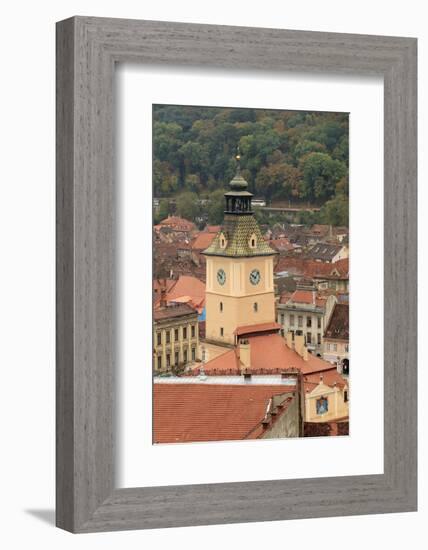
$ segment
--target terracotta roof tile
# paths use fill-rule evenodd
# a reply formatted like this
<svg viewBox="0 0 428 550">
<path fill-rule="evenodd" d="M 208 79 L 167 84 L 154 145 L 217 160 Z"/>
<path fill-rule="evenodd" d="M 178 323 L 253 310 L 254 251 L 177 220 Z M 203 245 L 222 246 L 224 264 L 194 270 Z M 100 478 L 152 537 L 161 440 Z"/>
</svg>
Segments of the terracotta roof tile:
<svg viewBox="0 0 428 550">
<path fill-rule="evenodd" d="M 170 227 L 172 229 L 178 231 L 191 231 L 197 229 L 194 223 L 186 219 L 176 216 L 169 216 L 157 225 Z"/>
<path fill-rule="evenodd" d="M 250 344 L 250 350 L 251 372 L 268 374 L 269 373 L 280 373 L 289 368 L 298 368 L 304 375 L 315 374 L 316 372 L 319 382 L 319 373 L 335 370 L 332 364 L 309 353 L 307 362 L 295 350 L 288 347 L 283 337 L 278 334 L 262 334 L 247 337 Z M 239 360 L 239 353 L 238 348 L 234 348 L 219 356 L 207 362 L 204 366 L 204 370 L 207 375 L 214 374 L 238 374 L 243 367 Z M 333 384 L 335 379 L 331 378 Z M 313 379 L 308 379 L 309 383 Z"/>
<path fill-rule="evenodd" d="M 215 233 L 205 232 L 200 232 L 195 238 L 192 242 L 191 245 L 192 250 L 204 250 L 210 246 L 214 239 L 216 235 Z"/>
<path fill-rule="evenodd" d="M 189 305 L 185 303 L 181 304 L 164 306 L 154 310 L 154 320 L 157 321 L 162 321 L 162 320 L 191 315 L 196 315 L 196 310 Z"/>
<path fill-rule="evenodd" d="M 153 397 L 154 411 L 153 422 L 155 443 L 165 443 L 253 439 L 259 437 L 263 431 L 260 425 L 265 416 L 267 407 L 271 398 L 276 395 L 284 395 L 284 402 L 289 401 L 291 396 L 290 392 L 286 392 L 284 386 L 268 386 L 258 385 L 244 386 L 240 385 L 198 384 L 155 384 Z"/>
<path fill-rule="evenodd" d="M 260 333 L 262 332 L 277 331 L 281 329 L 281 325 L 275 322 L 271 322 L 267 323 L 263 323 L 251 325 L 241 326 L 237 327 L 233 334 L 240 336 L 248 334 Z"/>
</svg>

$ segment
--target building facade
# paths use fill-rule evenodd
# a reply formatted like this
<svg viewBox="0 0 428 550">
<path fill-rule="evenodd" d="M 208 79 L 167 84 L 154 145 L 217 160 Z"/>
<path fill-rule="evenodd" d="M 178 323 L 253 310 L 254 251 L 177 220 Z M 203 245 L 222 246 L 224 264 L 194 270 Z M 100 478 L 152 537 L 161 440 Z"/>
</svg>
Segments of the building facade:
<svg viewBox="0 0 428 550">
<path fill-rule="evenodd" d="M 277 321 L 281 326 L 281 334 L 284 336 L 291 332 L 293 339 L 296 333 L 304 336 L 306 348 L 312 353 L 321 356 L 323 351 L 323 336 L 325 328 L 325 304 L 326 300 L 318 297 L 315 289 L 302 289 L 298 288 L 290 297 L 281 298 L 277 306 Z"/>
<path fill-rule="evenodd" d="M 198 313 L 191 307 L 187 304 L 176 304 L 172 305 L 163 305 L 158 309 L 154 311 L 153 360 L 153 368 L 156 373 L 169 372 L 173 370 L 184 370 L 184 368 L 199 359 L 199 346 Z"/>
</svg>

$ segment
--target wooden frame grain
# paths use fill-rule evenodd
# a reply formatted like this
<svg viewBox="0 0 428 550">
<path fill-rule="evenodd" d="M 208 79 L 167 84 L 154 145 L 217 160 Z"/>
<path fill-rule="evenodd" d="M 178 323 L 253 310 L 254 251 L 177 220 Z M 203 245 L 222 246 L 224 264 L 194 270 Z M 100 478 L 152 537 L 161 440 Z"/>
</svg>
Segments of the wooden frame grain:
<svg viewBox="0 0 428 550">
<path fill-rule="evenodd" d="M 76 17 L 57 23 L 57 451 L 57 526 L 73 532 L 83 532 L 277 520 L 313 517 L 415 511 L 417 506 L 416 299 L 416 123 L 416 39 L 406 38 L 97 18 Z M 384 428 L 384 473 L 380 475 L 122 489 L 114 487 L 115 436 L 114 431 L 115 297 L 115 215 L 113 103 L 114 69 L 116 62 L 212 67 L 250 70 L 330 72 L 381 75 L 384 79 L 384 142 L 385 222 L 384 405 L 386 410 Z"/>
</svg>

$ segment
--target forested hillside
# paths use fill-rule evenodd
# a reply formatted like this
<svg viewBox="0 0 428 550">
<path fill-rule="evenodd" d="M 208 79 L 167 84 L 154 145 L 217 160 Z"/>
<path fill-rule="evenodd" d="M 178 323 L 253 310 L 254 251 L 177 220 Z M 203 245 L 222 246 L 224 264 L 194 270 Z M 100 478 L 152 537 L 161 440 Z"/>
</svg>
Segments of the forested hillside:
<svg viewBox="0 0 428 550">
<path fill-rule="evenodd" d="M 153 111 L 154 167 L 154 194 L 158 197 L 174 197 L 188 209 L 195 196 L 212 199 L 210 219 L 215 222 L 221 213 L 221 208 L 217 204 L 235 171 L 234 157 L 238 144 L 241 152 L 241 172 L 249 184 L 249 189 L 257 197 L 264 198 L 268 204 L 286 201 L 293 204 L 306 203 L 323 206 L 320 221 L 337 224 L 346 224 L 348 217 L 348 115 L 344 113 L 333 113 L 226 108 L 155 105 Z"/>
</svg>

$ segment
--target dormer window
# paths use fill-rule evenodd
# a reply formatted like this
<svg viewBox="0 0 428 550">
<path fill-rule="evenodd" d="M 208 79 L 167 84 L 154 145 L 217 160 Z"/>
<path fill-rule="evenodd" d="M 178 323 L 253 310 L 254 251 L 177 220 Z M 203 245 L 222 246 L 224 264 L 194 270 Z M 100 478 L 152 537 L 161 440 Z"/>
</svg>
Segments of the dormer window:
<svg viewBox="0 0 428 550">
<path fill-rule="evenodd" d="M 252 234 L 250 237 L 249 242 L 249 246 L 251 249 L 255 249 L 257 246 L 257 238 L 255 234 Z"/>
<path fill-rule="evenodd" d="M 227 242 L 227 241 L 224 234 L 222 232 L 220 235 L 219 241 L 220 239 L 220 246 L 222 249 L 226 248 Z"/>
</svg>

